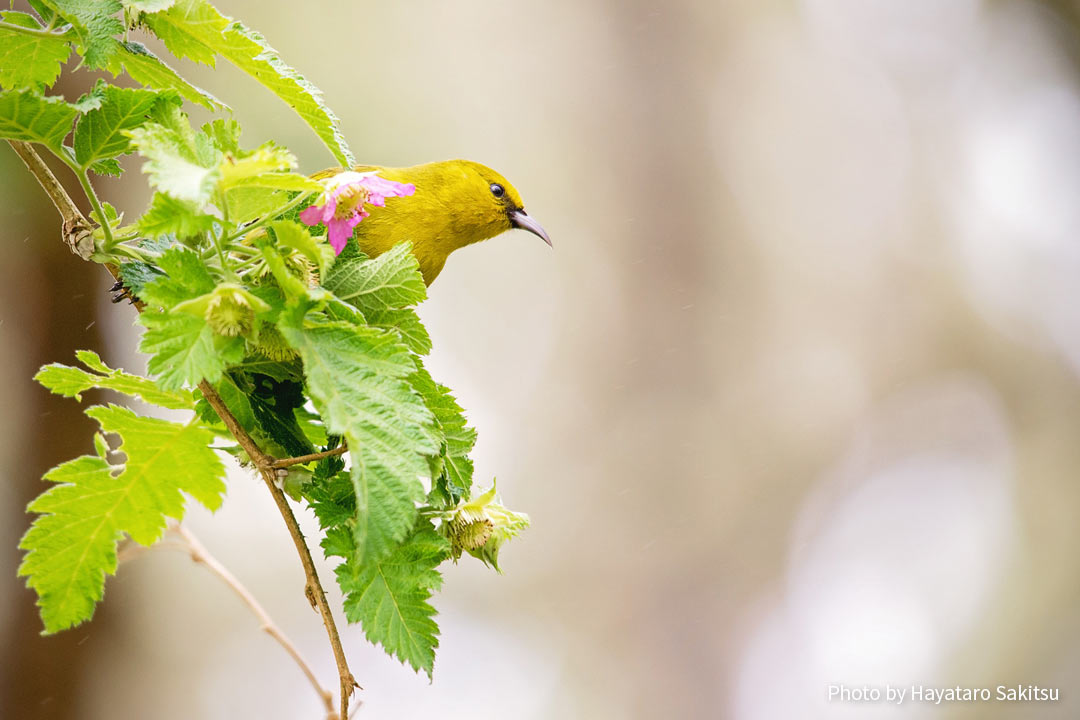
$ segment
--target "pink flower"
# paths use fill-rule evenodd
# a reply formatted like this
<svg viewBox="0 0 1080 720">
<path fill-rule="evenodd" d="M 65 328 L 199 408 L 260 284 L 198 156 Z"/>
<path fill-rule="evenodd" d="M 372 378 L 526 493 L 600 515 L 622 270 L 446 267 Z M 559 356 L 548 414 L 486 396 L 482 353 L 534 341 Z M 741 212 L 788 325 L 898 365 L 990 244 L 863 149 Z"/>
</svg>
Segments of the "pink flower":
<svg viewBox="0 0 1080 720">
<path fill-rule="evenodd" d="M 341 253 L 357 225 L 371 213 L 364 209 L 365 204 L 379 207 L 384 206 L 386 197 L 400 197 L 412 195 L 415 191 L 415 185 L 395 182 L 378 177 L 374 172 L 363 173 L 345 171 L 323 181 L 325 189 L 316 202 L 302 211 L 299 216 L 302 222 L 310 226 L 325 224 L 328 231 L 328 239 L 336 254 Z"/>
</svg>

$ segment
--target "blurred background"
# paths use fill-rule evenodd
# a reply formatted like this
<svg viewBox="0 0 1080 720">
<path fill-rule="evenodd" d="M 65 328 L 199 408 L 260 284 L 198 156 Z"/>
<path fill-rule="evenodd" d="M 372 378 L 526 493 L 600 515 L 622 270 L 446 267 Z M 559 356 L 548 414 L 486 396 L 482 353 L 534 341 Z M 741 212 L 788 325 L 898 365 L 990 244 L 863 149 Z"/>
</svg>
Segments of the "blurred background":
<svg viewBox="0 0 1080 720">
<path fill-rule="evenodd" d="M 361 161 L 395 166 L 462 156 L 492 165 L 512 180 L 555 241 L 554 251 L 521 232 L 454 254 L 421 310 L 436 344 L 428 366 L 459 398 L 479 432 L 476 478 L 485 486 L 495 474 L 506 505 L 530 513 L 534 527 L 504 551 L 502 577 L 471 561 L 447 567 L 445 589 L 435 598 L 443 631 L 432 684 L 366 644 L 359 627 L 344 629 L 344 644 L 363 691 L 359 718 L 788 718 L 1071 718 L 1080 716 L 1080 344 L 1080 3 L 1019 0 L 605 0 L 307 3 L 219 0 L 220 9 L 258 29 L 326 95 Z M 0 578 L 0 718 L 320 718 L 320 703 L 296 667 L 223 584 L 178 552 L 150 551 L 121 567 L 92 623 L 43 639 L 31 594 L 15 576 L 27 502 L 43 489 L 42 472 L 91 448 L 92 424 L 75 401 L 52 397 L 30 380 L 37 367 L 91 347 L 114 365 L 142 371 L 132 308 L 108 304 L 106 272 L 74 258 L 58 240 L 58 216 L 11 151 L 0 147 L 4 261 L 0 266 Z M 233 472 L 225 505 L 215 516 L 195 508 L 187 524 L 266 606 L 331 688 L 337 680 L 322 626 L 302 595 L 302 571 L 268 493 L 252 475 Z M 273 137 L 296 151 L 306 172 L 333 164 L 312 133 L 272 95 L 225 63 L 215 69 L 176 64 L 235 108 L 251 146 Z M 1057 703 L 887 704 L 829 702 L 828 687 L 1058 687 Z M 133 218 L 150 199 L 134 160 L 123 179 L 98 182 L 105 197 Z M 61 89 L 73 100 L 95 77 L 77 70 Z"/>
</svg>

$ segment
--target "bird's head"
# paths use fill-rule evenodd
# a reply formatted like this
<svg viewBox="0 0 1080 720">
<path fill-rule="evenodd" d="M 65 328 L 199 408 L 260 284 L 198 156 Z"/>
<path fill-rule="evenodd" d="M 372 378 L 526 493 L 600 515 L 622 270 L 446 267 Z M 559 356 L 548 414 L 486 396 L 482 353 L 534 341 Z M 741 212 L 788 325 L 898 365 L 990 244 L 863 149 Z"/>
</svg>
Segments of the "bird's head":
<svg viewBox="0 0 1080 720">
<path fill-rule="evenodd" d="M 541 225 L 526 213 L 520 194 L 508 180 L 496 171 L 479 163 L 465 160 L 453 160 L 427 165 L 440 176 L 432 186 L 448 212 L 454 219 L 456 243 L 459 247 L 493 237 L 510 229 L 519 228 L 535 234 L 550 246 L 551 240 Z"/>
</svg>

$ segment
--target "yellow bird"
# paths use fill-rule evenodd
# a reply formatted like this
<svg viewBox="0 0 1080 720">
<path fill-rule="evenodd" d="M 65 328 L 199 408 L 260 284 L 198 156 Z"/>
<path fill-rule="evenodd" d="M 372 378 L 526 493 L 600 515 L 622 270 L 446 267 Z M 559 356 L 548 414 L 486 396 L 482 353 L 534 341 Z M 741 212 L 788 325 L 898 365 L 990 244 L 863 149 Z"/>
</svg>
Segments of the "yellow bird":
<svg viewBox="0 0 1080 720">
<path fill-rule="evenodd" d="M 373 258 L 403 242 L 409 242 L 426 284 L 430 285 L 440 273 L 450 253 L 457 249 L 495 236 L 515 228 L 524 229 L 540 237 L 550 246 L 551 240 L 540 224 L 525 212 L 519 193 L 502 175 L 479 163 L 459 159 L 400 168 L 359 165 L 346 174 L 339 168 L 325 170 L 311 176 L 318 180 L 341 179 L 334 202 L 327 209 L 325 221 L 330 230 L 330 242 L 335 245 L 335 222 L 341 225 L 337 249 L 343 247 L 347 231 L 357 241 L 360 251 Z M 378 185 L 350 193 L 348 182 L 353 178 L 372 175 L 390 182 L 383 193 Z M 311 214 L 300 218 L 309 224 L 324 220 L 317 209 Z M 358 178 L 354 187 L 363 186 Z"/>
</svg>

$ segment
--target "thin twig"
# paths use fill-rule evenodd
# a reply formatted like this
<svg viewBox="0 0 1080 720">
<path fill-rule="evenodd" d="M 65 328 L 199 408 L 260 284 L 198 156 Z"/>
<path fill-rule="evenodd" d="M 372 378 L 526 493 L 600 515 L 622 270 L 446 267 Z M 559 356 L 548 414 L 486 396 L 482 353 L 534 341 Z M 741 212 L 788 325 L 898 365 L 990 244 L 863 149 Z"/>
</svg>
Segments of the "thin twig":
<svg viewBox="0 0 1080 720">
<path fill-rule="evenodd" d="M 271 468 L 285 468 L 293 465 L 306 463 L 323 459 L 329 457 L 344 454 L 348 449 L 345 444 L 336 448 L 329 450 L 311 454 L 274 460 L 271 464 Z"/>
<path fill-rule="evenodd" d="M 322 700 L 327 712 L 327 719 L 339 717 L 334 706 L 334 694 L 320 684 L 312 669 L 292 642 L 274 622 L 267 612 L 245 586 L 211 554 L 192 532 L 178 523 L 170 522 L 169 530 L 183 542 L 179 543 L 158 543 L 159 546 L 175 549 L 189 554 L 194 562 L 204 565 L 235 592 L 258 618 L 261 623 L 261 629 L 276 640 L 296 662 Z"/>
<path fill-rule="evenodd" d="M 349 670 L 339 634 L 311 555 L 295 517 L 282 490 L 277 484 L 277 474 L 273 464 L 276 459 L 263 452 L 231 413 L 212 386 L 204 381 L 198 385 L 205 398 L 256 466 L 275 501 L 293 540 L 306 575 L 305 593 L 312 605 L 319 611 L 335 657 L 340 680 L 340 718 L 348 718 L 349 700 L 355 688 L 359 686 Z M 70 196 L 29 144 L 18 141 L 8 141 L 52 200 L 64 220 L 64 240 L 75 253 L 84 259 L 88 259 L 93 249 L 93 240 L 89 223 L 75 205 Z M 107 264 L 106 268 L 115 279 L 119 279 L 118 268 Z M 85 239 L 83 235 L 90 238 L 90 250 L 83 254 Z M 136 303 L 136 309 L 141 310 L 141 303 Z"/>
</svg>

